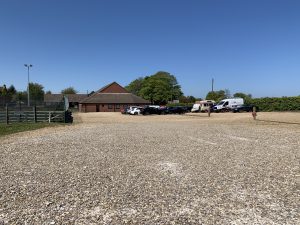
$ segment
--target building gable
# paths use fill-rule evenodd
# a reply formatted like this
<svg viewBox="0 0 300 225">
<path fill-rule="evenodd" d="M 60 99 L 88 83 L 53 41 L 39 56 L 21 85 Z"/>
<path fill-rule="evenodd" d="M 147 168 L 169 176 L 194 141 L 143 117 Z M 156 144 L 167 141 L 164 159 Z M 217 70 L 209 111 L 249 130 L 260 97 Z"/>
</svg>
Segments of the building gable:
<svg viewBox="0 0 300 225">
<path fill-rule="evenodd" d="M 99 93 L 129 93 L 126 89 L 117 83 L 115 82 L 112 83 L 104 87 L 97 92 Z"/>
</svg>

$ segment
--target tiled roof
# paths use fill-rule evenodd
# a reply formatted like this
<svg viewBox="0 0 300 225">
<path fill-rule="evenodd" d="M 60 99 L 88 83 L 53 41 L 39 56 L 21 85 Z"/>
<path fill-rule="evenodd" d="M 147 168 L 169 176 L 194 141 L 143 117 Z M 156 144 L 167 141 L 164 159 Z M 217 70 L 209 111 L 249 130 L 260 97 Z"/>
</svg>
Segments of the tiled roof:
<svg viewBox="0 0 300 225">
<path fill-rule="evenodd" d="M 131 93 L 100 93 L 98 92 L 80 102 L 81 103 L 102 103 L 127 104 L 125 103 L 132 104 L 147 104 L 151 103 L 149 101 L 142 98 Z"/>
<path fill-rule="evenodd" d="M 44 97 L 44 102 L 52 103 L 56 102 L 60 102 L 63 101 L 63 94 L 45 94 Z M 86 94 L 66 94 L 66 95 L 68 98 L 69 102 L 79 102 L 83 100 L 89 96 Z"/>
</svg>

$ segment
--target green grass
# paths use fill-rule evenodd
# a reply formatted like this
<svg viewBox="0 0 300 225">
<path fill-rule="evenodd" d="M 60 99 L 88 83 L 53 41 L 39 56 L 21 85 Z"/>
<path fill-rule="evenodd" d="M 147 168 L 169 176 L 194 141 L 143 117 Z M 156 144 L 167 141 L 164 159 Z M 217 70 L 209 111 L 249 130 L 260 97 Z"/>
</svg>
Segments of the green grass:
<svg viewBox="0 0 300 225">
<path fill-rule="evenodd" d="M 56 123 L 50 123 L 52 124 L 46 123 L 14 123 L 12 124 L 7 125 L 5 124 L 0 124 L 0 137 L 2 136 L 11 134 L 25 131 L 34 130 L 46 127 L 51 127 L 59 125 Z"/>
</svg>

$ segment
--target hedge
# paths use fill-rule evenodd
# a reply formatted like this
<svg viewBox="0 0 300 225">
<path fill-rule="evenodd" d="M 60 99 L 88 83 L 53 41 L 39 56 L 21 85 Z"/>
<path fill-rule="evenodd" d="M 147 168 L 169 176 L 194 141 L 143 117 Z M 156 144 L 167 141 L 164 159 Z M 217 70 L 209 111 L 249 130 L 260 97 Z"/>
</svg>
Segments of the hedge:
<svg viewBox="0 0 300 225">
<path fill-rule="evenodd" d="M 175 106 L 179 106 L 192 107 L 194 103 L 168 103 L 166 106 L 170 107 Z"/>
<path fill-rule="evenodd" d="M 275 97 L 271 98 L 267 97 L 263 98 L 256 98 L 250 99 L 247 101 L 247 105 L 248 104 L 254 105 L 258 107 L 260 111 L 294 111 L 299 110 L 300 112 L 300 96 L 296 97 Z"/>
</svg>

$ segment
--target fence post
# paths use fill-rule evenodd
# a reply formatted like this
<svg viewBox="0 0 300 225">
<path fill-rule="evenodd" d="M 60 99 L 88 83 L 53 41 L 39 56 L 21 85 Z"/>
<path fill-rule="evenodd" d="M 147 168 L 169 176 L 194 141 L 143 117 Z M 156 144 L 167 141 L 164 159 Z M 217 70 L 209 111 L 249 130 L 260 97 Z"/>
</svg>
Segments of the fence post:
<svg viewBox="0 0 300 225">
<path fill-rule="evenodd" d="M 253 119 L 256 120 L 257 115 L 256 111 L 256 107 L 254 105 L 252 112 Z"/>
<path fill-rule="evenodd" d="M 51 112 L 49 112 L 49 115 L 48 122 L 51 123 Z"/>
<path fill-rule="evenodd" d="M 7 126 L 9 123 L 9 119 L 8 110 L 8 106 L 6 103 L 6 109 L 5 107 L 6 111 L 6 116 L 5 114 L 6 121 Z"/>
<path fill-rule="evenodd" d="M 33 106 L 33 112 L 34 116 L 33 114 L 34 118 L 34 123 L 38 122 L 37 121 L 36 107 L 37 106 Z"/>
</svg>

